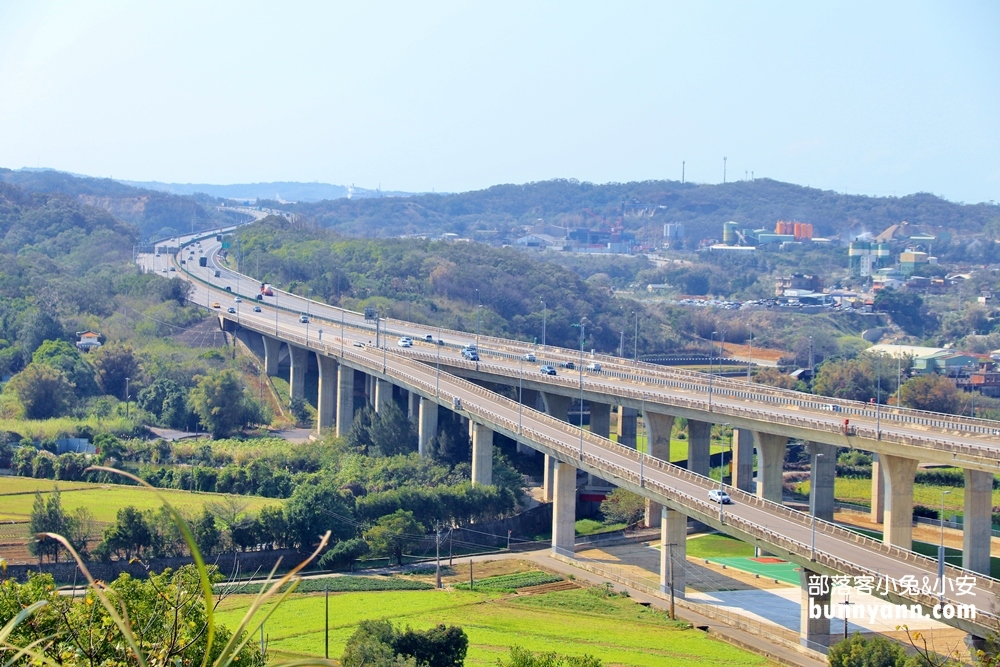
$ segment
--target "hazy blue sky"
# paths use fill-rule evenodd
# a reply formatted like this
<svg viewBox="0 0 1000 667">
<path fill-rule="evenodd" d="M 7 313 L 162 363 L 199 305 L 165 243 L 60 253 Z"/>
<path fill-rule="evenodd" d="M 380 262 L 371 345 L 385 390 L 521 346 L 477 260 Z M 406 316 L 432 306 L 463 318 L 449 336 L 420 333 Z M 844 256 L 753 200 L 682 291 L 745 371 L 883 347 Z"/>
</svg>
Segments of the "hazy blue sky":
<svg viewBox="0 0 1000 667">
<path fill-rule="evenodd" d="M 684 160 L 689 181 L 721 182 L 725 155 L 730 181 L 746 173 L 845 192 L 898 195 L 924 190 L 966 203 L 1000 199 L 1000 2 L 564 2 L 366 2 L 23 2 L 0 0 L 0 167 L 42 166 L 125 179 L 223 183 L 280 180 L 320 181 L 386 189 L 455 191 L 558 177 L 597 182 L 679 178 Z"/>
</svg>

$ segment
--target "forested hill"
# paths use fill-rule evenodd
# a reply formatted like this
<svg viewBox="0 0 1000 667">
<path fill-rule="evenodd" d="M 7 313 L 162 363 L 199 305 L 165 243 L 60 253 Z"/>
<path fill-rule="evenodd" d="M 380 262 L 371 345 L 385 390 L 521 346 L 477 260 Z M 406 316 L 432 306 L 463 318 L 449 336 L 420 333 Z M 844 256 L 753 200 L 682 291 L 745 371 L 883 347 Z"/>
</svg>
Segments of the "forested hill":
<svg viewBox="0 0 1000 667">
<path fill-rule="evenodd" d="M 596 185 L 572 180 L 556 180 L 517 185 L 498 185 L 485 190 L 446 195 L 432 195 L 356 200 L 342 199 L 294 205 L 289 208 L 324 225 L 346 234 L 373 237 L 393 236 L 405 233 L 469 233 L 481 229 L 508 229 L 541 221 L 552 224 L 596 228 L 607 222 L 613 223 L 621 214 L 626 230 L 647 229 L 651 237 L 660 237 L 663 223 L 677 222 L 685 224 L 688 239 L 720 238 L 722 223 L 732 219 L 751 227 L 773 227 L 777 219 L 811 222 L 820 236 L 851 235 L 866 231 L 878 232 L 904 220 L 922 229 L 944 229 L 970 233 L 981 232 L 986 224 L 1000 216 L 1000 208 L 989 204 L 961 205 L 924 193 L 898 197 L 873 197 L 842 194 L 765 179 L 720 185 L 684 184 L 674 181 L 653 181 Z"/>
<path fill-rule="evenodd" d="M 71 197 L 83 204 L 98 207 L 135 226 L 138 238 L 143 240 L 167 237 L 193 229 L 208 229 L 228 220 L 214 210 L 215 201 L 207 197 L 188 197 L 132 187 L 111 179 L 83 177 L 52 170 L 12 170 L 0 168 L 0 182 L 14 185 L 25 191 L 41 193 L 57 193 Z"/>
</svg>

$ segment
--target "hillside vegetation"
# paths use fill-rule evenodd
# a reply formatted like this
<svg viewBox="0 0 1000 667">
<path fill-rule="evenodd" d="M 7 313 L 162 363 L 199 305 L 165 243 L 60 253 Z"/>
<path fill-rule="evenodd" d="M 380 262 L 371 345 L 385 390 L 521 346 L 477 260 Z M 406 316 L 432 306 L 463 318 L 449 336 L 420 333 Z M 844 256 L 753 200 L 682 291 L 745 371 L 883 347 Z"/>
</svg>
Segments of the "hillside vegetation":
<svg viewBox="0 0 1000 667">
<path fill-rule="evenodd" d="M 542 341 L 544 327 L 547 342 L 573 348 L 580 346 L 580 330 L 573 326 L 587 317 L 585 348 L 612 351 L 618 347 L 623 326 L 633 336 L 633 311 L 640 310 L 640 351 L 656 347 L 661 342 L 655 318 L 634 301 L 618 299 L 608 288 L 584 281 L 573 272 L 511 248 L 499 249 L 479 244 L 451 244 L 417 239 L 349 240 L 327 231 L 300 228 L 274 216 L 240 230 L 238 244 L 242 249 L 244 267 L 252 267 L 261 280 L 331 303 L 358 310 L 370 305 L 380 308 L 383 315 L 472 332 L 477 330 L 477 305 L 482 304 L 478 317 L 478 328 L 483 334 Z"/>
<path fill-rule="evenodd" d="M 753 227 L 772 227 L 777 219 L 790 219 L 813 223 L 817 235 L 828 236 L 876 232 L 905 220 L 922 228 L 955 230 L 970 233 L 982 232 L 988 223 L 1000 217 L 997 207 L 988 204 L 962 205 L 923 192 L 902 197 L 873 197 L 843 194 L 765 179 L 716 185 L 657 181 L 597 184 L 568 180 L 555 180 L 517 185 L 499 185 L 478 191 L 446 195 L 427 194 L 414 196 L 367 199 L 341 199 L 294 205 L 289 208 L 328 227 L 352 236 L 385 237 L 408 233 L 449 232 L 464 234 L 479 230 L 505 229 L 538 222 L 594 228 L 623 216 L 624 228 L 636 231 L 650 224 L 649 237 L 662 238 L 662 224 L 669 222 L 685 223 L 688 240 L 721 237 L 721 223 L 732 219 Z"/>
<path fill-rule="evenodd" d="M 188 197 L 133 187 L 108 178 L 81 177 L 52 170 L 15 171 L 0 168 L 0 183 L 7 183 L 29 192 L 66 195 L 80 203 L 103 209 L 117 218 L 133 225 L 132 235 L 137 240 L 158 239 L 197 229 L 204 229 L 228 222 L 226 217 L 214 210 L 215 200 L 207 196 Z M 124 246 L 130 247 L 134 240 Z"/>
</svg>

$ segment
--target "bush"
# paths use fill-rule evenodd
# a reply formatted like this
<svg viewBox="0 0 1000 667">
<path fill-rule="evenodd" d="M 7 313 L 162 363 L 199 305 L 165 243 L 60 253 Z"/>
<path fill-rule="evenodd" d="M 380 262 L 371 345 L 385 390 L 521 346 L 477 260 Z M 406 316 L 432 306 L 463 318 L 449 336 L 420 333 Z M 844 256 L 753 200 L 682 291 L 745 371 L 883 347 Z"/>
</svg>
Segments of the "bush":
<svg viewBox="0 0 1000 667">
<path fill-rule="evenodd" d="M 870 638 L 863 637 L 856 633 L 848 639 L 839 642 L 831 647 L 828 654 L 828 662 L 831 667 L 903 667 L 907 661 L 907 654 L 902 646 L 888 639 L 877 635 Z"/>
</svg>

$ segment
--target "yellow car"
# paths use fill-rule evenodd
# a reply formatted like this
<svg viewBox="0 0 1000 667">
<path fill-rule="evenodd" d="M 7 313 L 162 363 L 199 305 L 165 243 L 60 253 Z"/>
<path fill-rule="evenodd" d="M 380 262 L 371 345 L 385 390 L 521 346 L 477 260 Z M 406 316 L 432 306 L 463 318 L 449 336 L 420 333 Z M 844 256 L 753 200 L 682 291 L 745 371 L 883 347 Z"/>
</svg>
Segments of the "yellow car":
<svg viewBox="0 0 1000 667">
<path fill-rule="evenodd" d="M 215 302 L 213 303 L 212 304 L 212 308 L 217 309 L 221 308 L 221 306 L 219 302 Z"/>
</svg>

